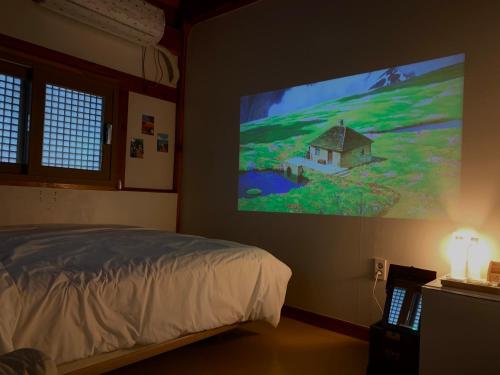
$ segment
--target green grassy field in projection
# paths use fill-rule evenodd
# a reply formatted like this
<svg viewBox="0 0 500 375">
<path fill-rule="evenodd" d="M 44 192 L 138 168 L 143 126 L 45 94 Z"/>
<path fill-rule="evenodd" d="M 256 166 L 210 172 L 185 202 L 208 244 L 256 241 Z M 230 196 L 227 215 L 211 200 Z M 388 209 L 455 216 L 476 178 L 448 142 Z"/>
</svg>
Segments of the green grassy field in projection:
<svg viewBox="0 0 500 375">
<path fill-rule="evenodd" d="M 331 176 L 306 169 L 304 175 L 310 180 L 305 186 L 291 190 L 285 194 L 273 194 L 252 198 L 240 198 L 238 204 L 239 210 L 250 211 L 291 212 L 348 215 L 402 217 L 438 217 L 444 214 L 440 192 L 454 193 L 458 184 L 459 173 L 461 128 L 438 129 L 419 132 L 391 132 L 391 130 L 409 126 L 461 119 L 462 109 L 463 64 L 458 64 L 393 86 L 372 91 L 368 93 L 324 102 L 301 111 L 284 116 L 275 116 L 241 125 L 240 146 L 240 171 L 253 170 L 277 169 L 282 162 L 295 156 L 304 157 L 309 143 L 341 119 L 350 127 L 362 133 L 376 133 L 372 147 L 372 154 L 378 161 L 351 169 L 349 175 L 344 177 Z"/>
</svg>

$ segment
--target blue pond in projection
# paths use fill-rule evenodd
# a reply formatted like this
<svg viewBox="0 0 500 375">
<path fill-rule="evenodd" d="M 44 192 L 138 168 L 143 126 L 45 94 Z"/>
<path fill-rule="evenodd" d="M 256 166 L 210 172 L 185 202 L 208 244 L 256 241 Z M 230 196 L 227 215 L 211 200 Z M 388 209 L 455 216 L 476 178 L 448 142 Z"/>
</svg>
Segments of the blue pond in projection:
<svg viewBox="0 0 500 375">
<path fill-rule="evenodd" d="M 295 182 L 287 178 L 281 173 L 273 171 L 250 171 L 246 172 L 239 173 L 239 185 L 238 198 L 251 198 L 264 195 L 286 193 L 295 188 L 303 186 L 308 181 L 304 179 L 300 182 Z M 260 193 L 258 194 L 251 194 L 247 192 L 251 189 L 259 189 Z"/>
</svg>

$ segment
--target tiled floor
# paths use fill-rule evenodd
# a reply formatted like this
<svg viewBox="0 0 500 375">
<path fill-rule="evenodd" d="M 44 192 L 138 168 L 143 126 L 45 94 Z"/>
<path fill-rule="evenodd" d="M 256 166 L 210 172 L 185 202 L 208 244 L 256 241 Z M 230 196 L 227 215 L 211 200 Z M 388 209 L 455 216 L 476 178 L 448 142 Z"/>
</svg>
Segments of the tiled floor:
<svg viewBox="0 0 500 375">
<path fill-rule="evenodd" d="M 351 375 L 365 374 L 368 358 L 368 343 L 363 341 L 318 328 L 284 317 L 276 329 L 265 323 L 251 323 L 239 328 L 205 340 L 117 370 L 109 374 L 117 375 L 140 374 L 173 374 L 178 375 L 193 374 L 264 374 L 282 375 L 307 374 Z"/>
</svg>

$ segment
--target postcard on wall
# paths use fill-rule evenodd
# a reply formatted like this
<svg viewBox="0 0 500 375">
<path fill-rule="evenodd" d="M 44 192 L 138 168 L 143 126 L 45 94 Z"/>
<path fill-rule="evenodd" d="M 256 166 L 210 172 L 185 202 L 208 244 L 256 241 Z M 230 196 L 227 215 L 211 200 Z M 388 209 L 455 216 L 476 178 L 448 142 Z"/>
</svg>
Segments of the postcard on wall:
<svg viewBox="0 0 500 375">
<path fill-rule="evenodd" d="M 141 160 L 144 156 L 144 144 L 143 139 L 139 138 L 132 138 L 130 146 L 130 157 L 133 158 L 141 158 Z"/>
<path fill-rule="evenodd" d="M 158 133 L 157 136 L 157 152 L 161 152 L 168 153 L 168 134 L 162 133 Z"/>
<path fill-rule="evenodd" d="M 153 135 L 154 135 L 154 116 L 142 114 L 142 134 Z"/>
</svg>

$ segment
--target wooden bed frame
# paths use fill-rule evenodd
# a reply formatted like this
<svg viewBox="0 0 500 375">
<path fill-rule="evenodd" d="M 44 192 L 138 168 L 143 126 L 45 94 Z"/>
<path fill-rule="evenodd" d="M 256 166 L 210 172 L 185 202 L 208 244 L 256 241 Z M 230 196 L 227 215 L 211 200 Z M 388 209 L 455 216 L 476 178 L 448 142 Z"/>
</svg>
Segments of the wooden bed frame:
<svg viewBox="0 0 500 375">
<path fill-rule="evenodd" d="M 100 374 L 158 355 L 169 351 L 233 329 L 239 326 L 238 323 L 233 325 L 228 325 L 213 329 L 191 334 L 161 343 L 134 347 L 129 349 L 123 349 L 101 354 L 83 359 L 65 363 L 57 366 L 59 374 L 78 375 L 89 375 Z"/>
</svg>

